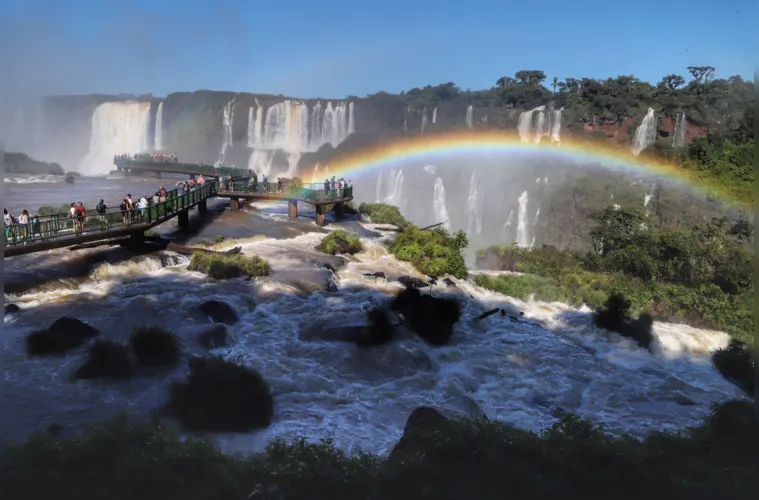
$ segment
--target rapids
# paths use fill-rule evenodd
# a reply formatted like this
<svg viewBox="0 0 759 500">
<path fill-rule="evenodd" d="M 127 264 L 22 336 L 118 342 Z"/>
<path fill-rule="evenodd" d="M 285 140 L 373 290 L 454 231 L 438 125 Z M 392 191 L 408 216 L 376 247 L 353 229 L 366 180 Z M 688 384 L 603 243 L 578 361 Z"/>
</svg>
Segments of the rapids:
<svg viewBox="0 0 759 500">
<path fill-rule="evenodd" d="M 386 453 L 402 433 L 407 416 L 416 406 L 429 405 L 470 415 L 486 415 L 533 431 L 552 425 L 554 408 L 560 407 L 605 425 L 610 432 L 626 431 L 638 436 L 656 429 L 675 429 L 699 423 L 713 403 L 740 396 L 740 391 L 712 368 L 708 352 L 728 344 L 727 334 L 679 325 L 654 323 L 657 342 L 653 355 L 619 336 L 594 328 L 588 308 L 576 309 L 560 303 L 524 302 L 479 288 L 467 280 L 454 280 L 456 288 L 436 284 L 431 293 L 456 295 L 462 301 L 462 320 L 456 325 L 452 345 L 433 349 L 406 332 L 389 345 L 369 349 L 323 340 L 301 340 L 300 333 L 311 325 L 349 326 L 363 324 L 365 310 L 397 293 L 403 286 L 392 280 L 402 275 L 418 275 L 411 266 L 390 256 L 381 242 L 393 234 L 375 231 L 373 225 L 350 222 L 330 225 L 360 234 L 365 250 L 352 258 L 335 258 L 320 253 L 314 248 L 326 234 L 310 220 L 287 221 L 285 203 L 269 202 L 239 213 L 224 212 L 205 232 L 205 236 L 220 232 L 229 238 L 215 247 L 221 250 L 241 245 L 244 253 L 269 260 L 274 274 L 263 279 L 216 282 L 186 269 L 189 258 L 168 252 L 97 263 L 83 277 L 50 280 L 44 285 L 4 297 L 22 308 L 20 315 L 5 316 L 2 350 L 3 388 L 0 392 L 0 441 L 15 441 L 54 423 L 73 429 L 99 421 L 125 410 L 143 417 L 166 401 L 170 381 L 186 376 L 186 362 L 171 373 L 116 383 L 96 381 L 71 382 L 69 376 L 84 359 L 83 349 L 61 358 L 26 359 L 23 335 L 68 314 L 101 330 L 101 338 L 126 339 L 133 328 L 145 323 L 173 329 L 181 339 L 186 354 L 203 353 L 196 336 L 210 321 L 196 311 L 201 302 L 211 299 L 225 301 L 235 308 L 241 319 L 233 328 L 234 344 L 213 351 L 235 362 L 256 367 L 272 386 L 275 408 L 272 427 L 254 434 L 219 434 L 211 436 L 226 451 L 259 451 L 272 437 L 304 434 L 313 440 L 332 436 L 342 449 Z M 515 324 L 496 314 L 479 323 L 470 319 L 495 306 L 524 311 L 525 321 Z M 326 292 L 322 284 L 331 276 L 324 263 L 337 267 L 337 292 Z M 41 269 L 62 257 L 64 250 L 37 256 Z M 5 273 L 23 261 L 5 259 Z M 383 271 L 388 280 L 363 275 Z M 268 229 L 274 223 L 280 232 Z"/>
</svg>

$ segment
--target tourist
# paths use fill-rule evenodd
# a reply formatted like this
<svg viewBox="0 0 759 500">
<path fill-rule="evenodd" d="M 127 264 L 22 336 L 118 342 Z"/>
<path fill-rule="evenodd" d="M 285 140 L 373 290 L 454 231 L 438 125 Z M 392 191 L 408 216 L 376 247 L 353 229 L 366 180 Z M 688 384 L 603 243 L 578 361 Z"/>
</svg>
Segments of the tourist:
<svg viewBox="0 0 759 500">
<path fill-rule="evenodd" d="M 330 183 L 329 179 L 325 179 L 324 184 L 324 189 L 325 191 L 329 191 L 330 189 Z"/>
<path fill-rule="evenodd" d="M 86 228 L 86 212 L 82 202 L 80 200 L 75 207 L 77 216 L 79 223 L 80 232 L 84 233 Z"/>
<path fill-rule="evenodd" d="M 140 217 L 141 221 L 144 221 L 147 217 L 147 211 L 149 204 L 146 193 L 142 195 L 144 196 L 139 200 L 137 207 L 140 211 Z"/>
<path fill-rule="evenodd" d="M 42 239 L 41 222 L 39 218 L 39 217 L 36 213 L 32 218 L 31 223 L 31 233 L 32 239 L 34 238 L 35 234 L 38 234 Z"/>
<path fill-rule="evenodd" d="M 197 180 L 197 184 L 201 186 L 202 187 L 205 183 L 206 182 L 204 177 L 200 174 Z"/>
<path fill-rule="evenodd" d="M 130 224 L 134 219 L 135 215 L 135 206 L 132 197 L 132 195 L 128 193 L 126 198 L 127 202 L 128 220 Z"/>
<path fill-rule="evenodd" d="M 98 217 L 101 231 L 103 230 L 107 230 L 107 214 L 106 216 L 107 207 L 102 198 L 96 206 L 96 212 L 98 213 Z"/>
<path fill-rule="evenodd" d="M 159 190 L 160 201 L 161 203 L 165 202 L 167 197 L 167 193 L 164 187 L 162 185 Z"/>
<path fill-rule="evenodd" d="M 18 224 L 21 231 L 22 238 L 24 241 L 25 245 L 30 236 L 29 231 L 29 214 L 27 209 L 23 209 L 18 219 Z"/>
<path fill-rule="evenodd" d="M 13 216 L 4 208 L 4 223 L 5 239 L 7 243 L 12 233 L 13 223 Z"/>
<path fill-rule="evenodd" d="M 124 198 L 121 203 L 119 207 L 122 216 L 122 220 L 124 224 L 128 224 L 129 214 L 129 207 L 127 198 Z"/>
<path fill-rule="evenodd" d="M 78 233 L 78 222 L 76 205 L 75 201 L 70 204 L 70 210 L 69 208 L 68 216 L 72 221 L 73 228 L 75 233 Z"/>
<path fill-rule="evenodd" d="M 277 191 L 278 193 L 282 193 L 283 191 L 283 182 L 281 178 L 277 178 Z"/>
</svg>

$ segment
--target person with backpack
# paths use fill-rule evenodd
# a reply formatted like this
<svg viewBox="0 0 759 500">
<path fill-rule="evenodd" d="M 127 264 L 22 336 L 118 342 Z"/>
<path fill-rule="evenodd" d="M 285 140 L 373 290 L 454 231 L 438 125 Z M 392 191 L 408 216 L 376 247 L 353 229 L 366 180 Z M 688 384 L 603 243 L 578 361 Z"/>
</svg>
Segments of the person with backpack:
<svg viewBox="0 0 759 500">
<path fill-rule="evenodd" d="M 100 224 L 100 228 L 103 232 L 108 229 L 108 223 L 106 211 L 107 211 L 107 207 L 102 198 L 96 206 L 96 211 L 98 214 Z"/>
<path fill-rule="evenodd" d="M 86 212 L 82 202 L 80 201 L 75 205 L 75 209 L 76 217 L 79 222 L 80 233 L 84 233 L 86 225 Z"/>
</svg>

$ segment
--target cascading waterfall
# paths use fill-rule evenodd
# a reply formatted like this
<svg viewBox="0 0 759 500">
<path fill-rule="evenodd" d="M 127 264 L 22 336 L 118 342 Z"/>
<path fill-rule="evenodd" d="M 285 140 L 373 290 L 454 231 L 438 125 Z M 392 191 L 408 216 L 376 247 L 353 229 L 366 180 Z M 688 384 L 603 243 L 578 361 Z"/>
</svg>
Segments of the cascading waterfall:
<svg viewBox="0 0 759 500">
<path fill-rule="evenodd" d="M 131 154 L 147 151 L 150 146 L 150 139 L 149 134 L 151 121 L 150 102 L 125 101 L 104 103 L 98 106 L 93 113 L 89 151 L 80 164 L 80 172 L 87 174 L 106 174 L 113 169 L 113 159 L 114 155 L 127 153 Z"/>
<path fill-rule="evenodd" d="M 528 197 L 528 192 L 524 191 L 518 199 L 517 228 L 517 233 L 516 242 L 517 246 L 526 248 L 530 246 L 530 241 L 528 231 L 528 217 L 527 213 Z"/>
<path fill-rule="evenodd" d="M 425 129 L 427 125 L 427 109 L 426 106 L 423 110 L 422 114 L 421 127 L 421 134 L 424 134 Z"/>
<path fill-rule="evenodd" d="M 378 178 L 377 193 L 377 202 L 395 206 L 401 209 L 403 208 L 403 170 L 394 168 L 390 171 L 381 173 Z M 388 174 L 383 176 L 384 173 Z"/>
<path fill-rule="evenodd" d="M 644 196 L 644 202 L 643 207 L 647 215 L 648 213 L 648 206 L 652 198 L 655 191 L 656 185 L 656 183 L 652 183 L 650 190 L 650 192 L 645 193 Z"/>
<path fill-rule="evenodd" d="M 409 108 L 407 107 L 405 108 L 404 109 L 404 116 L 403 127 L 403 131 L 406 132 L 408 131 L 408 123 L 407 116 Z"/>
<path fill-rule="evenodd" d="M 162 151 L 163 149 L 163 102 L 160 102 L 157 110 L 155 124 L 154 149 L 158 151 Z"/>
<path fill-rule="evenodd" d="M 533 140 L 535 143 L 539 143 L 544 135 L 546 135 L 548 129 L 545 127 L 546 123 L 545 114 L 545 106 L 541 106 L 534 110 L 538 112 L 534 129 L 533 136 Z"/>
<path fill-rule="evenodd" d="M 434 108 L 432 116 L 432 123 L 435 124 L 437 120 L 437 111 L 438 107 Z"/>
<path fill-rule="evenodd" d="M 514 211 L 512 208 L 509 212 L 508 218 L 502 227 L 503 231 L 502 237 L 503 241 L 512 242 L 510 241 L 514 241 L 508 237 L 510 237 L 511 228 L 513 223 Z"/>
<path fill-rule="evenodd" d="M 561 117 L 563 108 L 559 110 L 550 110 L 546 111 L 546 106 L 542 105 L 530 110 L 522 112 L 519 117 L 517 128 L 521 142 L 526 143 L 540 143 L 543 137 L 549 137 L 552 142 L 556 143 L 560 143 L 561 124 Z"/>
<path fill-rule="evenodd" d="M 348 105 L 348 128 L 347 135 L 345 136 L 355 133 L 354 107 L 354 103 L 350 102 Z"/>
<path fill-rule="evenodd" d="M 234 118 L 234 104 L 235 98 L 234 98 L 226 104 L 223 110 L 223 126 L 224 138 L 219 157 L 217 161 L 218 164 L 224 164 L 227 150 L 233 146 L 233 130 L 232 130 Z"/>
<path fill-rule="evenodd" d="M 517 126 L 518 134 L 522 143 L 526 143 L 531 142 L 531 136 L 533 116 L 534 112 L 539 109 L 537 108 L 522 112 L 519 117 Z"/>
<path fill-rule="evenodd" d="M 551 111 L 550 130 L 550 138 L 551 142 L 557 143 L 557 144 L 561 142 L 561 136 L 560 138 L 561 128 L 561 120 L 563 108 Z"/>
<path fill-rule="evenodd" d="M 473 107 L 474 106 L 470 105 L 467 107 L 465 121 L 467 125 L 467 127 L 471 129 L 473 126 Z"/>
<path fill-rule="evenodd" d="M 673 133 L 673 147 L 677 148 L 681 148 L 685 147 L 686 143 L 686 116 L 684 112 L 682 112 L 677 114 L 676 120 Z"/>
<path fill-rule="evenodd" d="M 474 234 L 477 235 L 482 233 L 482 222 L 484 202 L 483 194 L 480 186 L 479 177 L 476 170 L 472 172 L 467 203 L 468 223 L 467 230 L 467 234 Z"/>
<path fill-rule="evenodd" d="M 634 139 L 633 154 L 637 156 L 648 147 L 655 142 L 656 136 L 656 123 L 655 112 L 653 108 L 648 108 L 648 110 L 640 125 L 636 130 Z"/>
<path fill-rule="evenodd" d="M 251 170 L 259 175 L 270 175 L 272 168 L 272 164 L 275 152 L 270 150 L 256 149 L 250 154 L 248 165 L 248 169 Z"/>
<path fill-rule="evenodd" d="M 445 188 L 441 178 L 437 177 L 434 184 L 433 202 L 432 211 L 432 217 L 431 224 L 443 223 L 442 226 L 446 229 L 450 229 L 449 217 L 446 205 Z"/>
</svg>

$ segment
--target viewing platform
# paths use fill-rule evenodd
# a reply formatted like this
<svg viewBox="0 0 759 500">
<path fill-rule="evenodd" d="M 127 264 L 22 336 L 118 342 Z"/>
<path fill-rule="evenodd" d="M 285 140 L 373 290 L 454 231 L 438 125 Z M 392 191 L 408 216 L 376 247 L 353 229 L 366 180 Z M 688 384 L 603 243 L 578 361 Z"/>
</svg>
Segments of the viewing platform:
<svg viewBox="0 0 759 500">
<path fill-rule="evenodd" d="M 208 177 L 217 177 L 221 175 L 226 175 L 234 177 L 242 177 L 248 175 L 248 170 L 244 168 L 237 168 L 229 166 L 219 166 L 189 163 L 182 163 L 175 160 L 167 159 L 146 158 L 134 157 L 127 158 L 121 157 L 115 157 L 114 161 L 117 171 L 127 174 L 152 172 L 158 174 L 163 172 L 168 173 L 177 173 L 189 175 L 202 175 Z"/>
<path fill-rule="evenodd" d="M 207 199 L 216 197 L 229 198 L 232 210 L 239 209 L 239 200 L 287 200 L 289 217 L 298 217 L 297 202 L 303 202 L 316 207 L 316 225 L 325 226 L 327 206 L 333 205 L 336 213 L 341 215 L 343 203 L 353 200 L 353 187 L 325 191 L 322 184 L 283 184 L 280 189 L 277 183 L 253 183 L 237 179 L 222 183 L 212 177 L 202 185 L 198 185 L 186 193 L 181 187 L 167 192 L 166 201 L 140 209 L 124 212 L 117 208 L 108 208 L 103 215 L 93 210 L 86 210 L 85 216 L 73 219 L 66 213 L 39 217 L 37 221 L 26 225 L 14 224 L 5 228 L 4 257 L 8 257 L 82 244 L 127 237 L 135 241 L 141 241 L 146 231 L 177 216 L 179 229 L 187 229 L 189 225 L 189 210 L 197 206 L 199 214 L 207 213 Z"/>
</svg>

